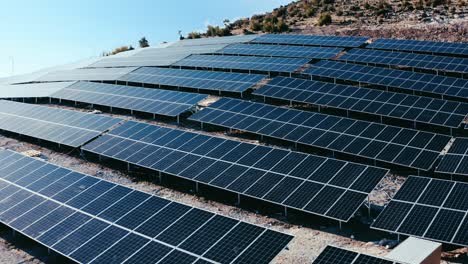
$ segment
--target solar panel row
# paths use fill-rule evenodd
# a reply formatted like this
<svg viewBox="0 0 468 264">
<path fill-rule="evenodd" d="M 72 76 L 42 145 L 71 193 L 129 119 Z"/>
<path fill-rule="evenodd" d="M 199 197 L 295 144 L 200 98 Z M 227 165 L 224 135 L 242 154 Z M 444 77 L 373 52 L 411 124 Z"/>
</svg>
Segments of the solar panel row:
<svg viewBox="0 0 468 264">
<path fill-rule="evenodd" d="M 102 59 L 87 67 L 130 67 L 135 66 L 139 67 L 144 66 L 168 66 L 192 54 L 209 54 L 214 53 L 225 47 L 227 44 L 219 44 L 217 45 L 209 45 L 185 47 L 168 47 L 148 48 L 142 49 L 138 52 L 129 56 L 122 57 L 112 56 Z"/>
<path fill-rule="evenodd" d="M 436 172 L 440 173 L 447 174 L 461 175 L 468 176 L 468 138 L 456 138 L 449 150 L 448 153 L 444 155 L 440 163 L 436 168 Z"/>
<path fill-rule="evenodd" d="M 268 263 L 292 240 L 291 236 L 256 226 L 158 197 L 109 182 L 2 149 L 0 153 L 0 221 L 5 224 L 50 248 L 80 263 L 193 263 L 199 260 L 221 263 Z"/>
<path fill-rule="evenodd" d="M 194 115 L 189 119 L 205 123 L 236 129 L 315 147 L 349 154 L 370 159 L 427 171 L 431 168 L 441 152 L 450 140 L 450 137 L 431 133 L 368 122 L 309 112 L 273 106 L 234 99 L 222 98 L 207 108 Z"/>
<path fill-rule="evenodd" d="M 313 262 L 313 264 L 399 264 L 396 262 L 379 257 L 376 257 L 355 252 L 333 246 L 328 245 Z"/>
<path fill-rule="evenodd" d="M 388 65 L 405 67 L 409 67 L 415 69 L 423 69 L 446 72 L 463 73 L 461 74 L 468 73 L 468 59 L 462 58 L 439 56 L 410 53 L 398 52 L 393 52 L 377 50 L 359 49 L 351 49 L 338 59 L 347 62 L 351 62 L 368 63 L 380 65 Z"/>
<path fill-rule="evenodd" d="M 0 129 L 6 131 L 20 134 L 61 144 L 73 147 L 78 147 L 91 140 L 122 121 L 121 119 L 84 113 L 41 106 L 20 103 L 9 101 L 0 100 Z"/>
<path fill-rule="evenodd" d="M 127 67 L 125 68 L 88 68 L 68 70 L 59 71 L 51 72 L 40 77 L 34 80 L 36 82 L 46 82 L 69 81 L 78 81 L 82 80 L 93 81 L 114 80 L 127 74 L 138 68 L 134 67 Z"/>
<path fill-rule="evenodd" d="M 238 35 L 234 36 L 216 37 L 205 38 L 193 39 L 186 39 L 176 42 L 175 43 L 170 46 L 172 47 L 186 47 L 190 46 L 190 47 L 202 45 L 211 45 L 224 44 L 241 43 L 245 43 L 257 38 L 258 35 L 250 34 L 252 35 Z"/>
<path fill-rule="evenodd" d="M 364 44 L 368 39 L 367 37 L 329 36 L 306 35 L 286 34 L 267 34 L 265 35 L 261 35 L 249 42 L 252 43 L 280 44 L 296 45 L 315 46 L 345 47 L 358 47 Z"/>
<path fill-rule="evenodd" d="M 342 221 L 348 221 L 362 204 L 367 196 L 385 175 L 388 170 L 274 148 L 251 144 L 190 132 L 131 121 L 111 131 L 109 135 L 105 135 L 84 146 L 83 150 L 157 171 L 187 179 L 221 189 L 292 208 Z"/>
<path fill-rule="evenodd" d="M 329 61 L 320 61 L 305 71 L 308 75 L 363 83 L 395 88 L 409 91 L 413 93 L 418 92 L 428 93 L 441 96 L 447 96 L 447 98 L 452 98 L 463 101 L 467 101 L 468 95 L 468 80 L 431 74 L 417 73 L 405 71 L 366 66 Z"/>
<path fill-rule="evenodd" d="M 387 117 L 414 122 L 424 123 L 451 128 L 459 128 L 462 124 L 468 112 L 468 104 L 432 98 L 402 94 L 362 88 L 315 81 L 283 77 L 276 77 L 256 91 L 252 94 L 267 98 L 271 98 L 328 107 L 361 113 L 365 113 L 383 117 Z"/>
<path fill-rule="evenodd" d="M 302 46 L 295 46 L 254 44 L 232 44 L 215 53 L 226 55 L 241 55 L 260 56 L 283 57 L 293 57 L 313 59 L 330 59 L 338 55 L 343 50 L 340 48 L 316 47 Z"/>
<path fill-rule="evenodd" d="M 197 103 L 207 98 L 207 96 L 189 93 L 135 87 L 89 82 L 78 82 L 51 95 L 50 97 L 60 99 L 112 107 L 137 111 L 160 115 L 175 117 L 194 108 Z"/>
<path fill-rule="evenodd" d="M 371 228 L 402 234 L 420 237 L 445 243 L 468 246 L 468 185 L 467 183 L 411 176 L 406 181 L 391 201 L 385 208 L 373 224 Z"/>
<path fill-rule="evenodd" d="M 265 57 L 230 56 L 214 55 L 192 55 L 175 63 L 171 66 L 187 67 L 206 68 L 214 69 L 239 70 L 270 72 L 291 73 L 296 71 L 309 62 L 309 59 L 297 58 L 287 58 Z"/>
<path fill-rule="evenodd" d="M 33 98 L 50 97 L 50 95 L 57 91 L 62 89 L 74 83 L 72 82 L 53 82 L 51 83 L 42 83 L 20 84 L 11 85 L 9 84 L 0 84 L 0 98 L 5 99 Z"/>
<path fill-rule="evenodd" d="M 468 55 L 468 43 L 456 43 L 444 42 L 424 41 L 412 40 L 390 39 L 378 39 L 365 48 L 378 49 L 389 50 L 406 51 L 427 53 L 434 54 L 441 54 L 464 55 L 464 56 Z"/>
<path fill-rule="evenodd" d="M 142 67 L 122 77 L 117 79 L 118 81 L 139 83 L 189 88 L 195 89 L 198 91 L 218 91 L 242 93 L 250 88 L 266 77 L 266 75 L 237 73 L 217 72 L 206 71 L 186 70 L 161 68 L 147 67 Z"/>
</svg>

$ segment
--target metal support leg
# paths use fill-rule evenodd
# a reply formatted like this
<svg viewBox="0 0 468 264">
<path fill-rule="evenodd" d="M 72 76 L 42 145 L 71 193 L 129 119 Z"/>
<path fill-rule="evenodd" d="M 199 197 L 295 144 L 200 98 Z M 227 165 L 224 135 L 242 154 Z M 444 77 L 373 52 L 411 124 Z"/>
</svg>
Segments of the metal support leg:
<svg viewBox="0 0 468 264">
<path fill-rule="evenodd" d="M 159 184 L 163 183 L 162 182 L 162 174 L 163 173 L 159 172 L 158 173 Z"/>
<path fill-rule="evenodd" d="M 284 216 L 287 217 L 288 217 L 288 212 L 287 207 L 284 207 Z"/>
<path fill-rule="evenodd" d="M 342 223 L 343 222 L 339 221 L 339 228 L 341 232 L 342 230 Z"/>
<path fill-rule="evenodd" d="M 198 194 L 199 190 L 199 183 L 197 182 L 195 182 L 195 190 Z"/>
<path fill-rule="evenodd" d="M 237 205 L 240 205 L 241 203 L 241 195 L 239 194 L 237 194 Z"/>
<path fill-rule="evenodd" d="M 371 206 L 370 199 L 370 195 L 367 196 L 368 206 L 368 216 L 371 217 Z"/>
<path fill-rule="evenodd" d="M 131 163 L 127 163 L 127 171 L 130 172 L 131 171 L 130 164 Z"/>
<path fill-rule="evenodd" d="M 99 162 L 102 162 L 102 156 L 100 155 L 98 155 L 98 158 Z"/>
</svg>

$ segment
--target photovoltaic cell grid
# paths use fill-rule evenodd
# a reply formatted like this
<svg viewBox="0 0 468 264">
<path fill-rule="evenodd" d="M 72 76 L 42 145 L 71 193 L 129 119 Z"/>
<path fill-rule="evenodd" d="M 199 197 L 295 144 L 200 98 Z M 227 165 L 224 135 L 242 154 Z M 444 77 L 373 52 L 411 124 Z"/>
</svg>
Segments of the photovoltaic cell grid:
<svg viewBox="0 0 468 264">
<path fill-rule="evenodd" d="M 236 141 L 185 131 L 130 121 L 83 147 L 83 150 L 150 169 L 212 186 L 221 189 L 303 211 L 342 221 L 348 221 L 360 207 L 368 195 L 386 174 L 388 170 L 341 161 L 327 158 Z"/>
<path fill-rule="evenodd" d="M 464 103 L 432 98 L 402 94 L 335 84 L 323 82 L 283 77 L 276 77 L 256 91 L 252 94 L 264 97 L 329 107 L 346 110 L 405 120 L 442 126 L 452 128 L 459 128 L 468 113 L 468 104 Z"/>
<path fill-rule="evenodd" d="M 441 54 L 464 55 L 468 55 L 468 44 L 466 43 L 435 42 L 431 41 L 405 40 L 393 39 L 378 39 L 365 48 L 378 49 L 389 50 L 404 51 L 419 52 L 435 54 Z"/>
<path fill-rule="evenodd" d="M 315 147 L 349 154 L 370 159 L 422 170 L 429 170 L 437 159 L 440 153 L 452 137 L 442 135 L 363 121 L 356 120 L 317 113 L 303 111 L 234 99 L 222 98 L 207 108 L 190 117 L 190 120 L 236 129 Z"/>
<path fill-rule="evenodd" d="M 207 98 L 207 96 L 203 95 L 173 91 L 143 88 L 108 84 L 88 82 L 79 82 L 51 95 L 52 98 L 55 98 L 87 103 L 112 107 L 137 111 L 160 115 L 175 117 L 194 108 L 197 103 Z"/>
<path fill-rule="evenodd" d="M 463 101 L 467 101 L 468 95 L 468 80 L 431 74 L 419 73 L 410 72 L 406 71 L 366 66 L 329 61 L 320 61 L 310 68 L 305 70 L 305 73 L 314 76 L 324 77 L 357 82 L 397 88 L 411 91 L 412 92 L 423 92 L 458 98 Z"/>
<path fill-rule="evenodd" d="M 396 262 L 382 258 L 363 254 L 329 245 L 328 245 L 313 262 L 313 264 L 399 264 Z"/>
<path fill-rule="evenodd" d="M 266 34 L 258 37 L 251 41 L 251 43 L 279 44 L 300 45 L 319 46 L 342 47 L 358 47 L 365 43 L 369 39 L 366 37 L 352 37 L 330 36 L 303 35 L 285 34 Z"/>
<path fill-rule="evenodd" d="M 209 55 L 192 55 L 175 63 L 171 66 L 208 68 L 245 70 L 272 72 L 280 72 L 291 73 L 296 71 L 309 62 L 309 59 L 297 58 L 288 58 L 266 57 L 257 57 L 235 56 Z"/>
<path fill-rule="evenodd" d="M 8 101 L 0 100 L 0 129 L 6 131 L 12 132 L 69 146 L 74 147 L 78 147 L 96 137 L 117 124 L 124 120 L 115 118 L 60 109 Z"/>
<path fill-rule="evenodd" d="M 128 67 L 124 68 L 93 68 L 79 69 L 67 70 L 52 72 L 35 79 L 35 82 L 45 82 L 68 81 L 78 81 L 83 80 L 92 81 L 96 81 L 115 80 L 120 77 L 131 72 L 137 68 L 134 67 Z"/>
<path fill-rule="evenodd" d="M 440 163 L 436 168 L 436 172 L 447 174 L 452 174 L 463 175 L 468 176 L 468 138 L 456 138 L 449 150 L 447 154 L 444 155 Z"/>
<path fill-rule="evenodd" d="M 216 91 L 235 92 L 241 93 L 244 92 L 268 76 L 265 75 L 255 74 L 233 73 L 189 70 L 147 67 L 142 67 L 135 71 L 119 78 L 118 81 L 153 84 L 197 89 L 198 90 Z"/>
<path fill-rule="evenodd" d="M 217 52 L 217 53 L 227 55 L 241 55 L 260 56 L 283 57 L 293 57 L 313 59 L 330 59 L 338 55 L 338 54 L 344 50 L 340 48 L 320 47 L 298 46 L 274 45 L 252 44 L 232 44 Z"/>
<path fill-rule="evenodd" d="M 201 46 L 213 45 L 226 44 L 239 43 L 243 43 L 248 42 L 256 38 L 258 36 L 256 35 L 238 35 L 236 36 L 214 37 L 207 38 L 191 39 L 186 39 L 179 41 L 178 41 L 171 45 L 171 47 L 177 47 L 198 46 L 203 45 Z"/>
<path fill-rule="evenodd" d="M 225 47 L 225 43 L 220 45 L 206 45 L 202 46 L 180 47 L 151 48 L 146 48 L 135 54 L 127 57 L 121 57 L 111 56 L 103 59 L 89 66 L 90 67 L 109 67 L 150 66 L 168 66 L 192 54 L 209 54 L 214 53 Z"/>
<path fill-rule="evenodd" d="M 410 176 L 399 190 L 391 201 L 380 214 L 373 224 L 372 228 L 401 234 L 419 237 L 444 243 L 454 244 L 468 247 L 468 184 L 461 182 L 451 181 Z"/>
<path fill-rule="evenodd" d="M 462 58 L 429 55 L 412 53 L 383 51 L 379 50 L 357 49 L 352 49 L 339 58 L 340 60 L 348 62 L 371 63 L 381 65 L 387 65 L 407 67 L 418 69 L 424 69 L 447 72 L 462 73 L 468 73 L 468 59 Z"/>
<path fill-rule="evenodd" d="M 179 263 L 193 263 L 200 259 L 208 263 L 268 263 L 292 240 L 291 236 L 246 223 L 165 199 L 63 168 L 10 151 L 0 149 L 0 221 L 18 231 L 52 249 L 80 263 L 173 263 L 174 258 Z"/>
</svg>

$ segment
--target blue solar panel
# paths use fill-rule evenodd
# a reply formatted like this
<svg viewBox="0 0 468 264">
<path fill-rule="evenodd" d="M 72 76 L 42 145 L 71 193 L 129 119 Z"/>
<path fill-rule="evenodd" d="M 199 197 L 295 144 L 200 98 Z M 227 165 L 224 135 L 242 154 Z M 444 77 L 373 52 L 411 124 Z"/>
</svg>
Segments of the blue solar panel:
<svg viewBox="0 0 468 264">
<path fill-rule="evenodd" d="M 275 45 L 251 44 L 231 44 L 225 48 L 215 53 L 227 55 L 242 55 L 259 56 L 282 57 L 292 57 L 314 59 L 330 59 L 338 55 L 338 54 L 344 50 L 340 48 L 320 47 L 297 46 Z"/>
<path fill-rule="evenodd" d="M 437 73 L 440 72 L 458 73 L 463 74 L 468 73 L 468 59 L 452 57 L 428 55 L 412 53 L 397 52 L 363 49 L 352 49 L 339 58 L 339 60 L 349 62 L 355 62 L 368 64 L 383 65 L 399 67 L 407 67 L 411 69 L 420 69 L 431 70 Z"/>
<path fill-rule="evenodd" d="M 415 236 L 444 243 L 459 245 L 464 246 L 468 246 L 468 231 L 467 227 L 468 221 L 467 215 L 468 209 L 468 184 L 460 182 L 444 180 L 424 178 L 414 176 L 410 176 L 390 202 L 384 209 L 373 224 L 372 228 L 406 235 Z"/>
<path fill-rule="evenodd" d="M 207 98 L 207 96 L 189 93 L 143 88 L 108 84 L 88 82 L 78 82 L 51 95 L 52 98 L 67 100 L 124 109 L 160 115 L 175 117 L 193 109 L 197 103 Z"/>
<path fill-rule="evenodd" d="M 53 250 L 79 263 L 154 263 L 158 261 L 169 263 L 175 255 L 178 264 L 183 259 L 202 259 L 206 261 L 221 263 L 229 263 L 236 258 L 248 258 L 252 251 L 256 253 L 260 263 L 269 263 L 291 240 L 292 236 L 270 230 L 155 196 L 28 157 L 15 152 L 0 149 L 0 222 Z M 235 247 L 225 245 L 226 241 L 237 242 Z M 35 182 L 44 182 L 41 188 L 35 188 Z M 25 169 L 25 164 L 32 164 L 29 169 Z M 54 192 L 47 191 L 62 186 Z M 215 254 L 221 251 L 225 254 Z"/>
<path fill-rule="evenodd" d="M 41 139 L 56 143 L 74 147 L 78 147 L 96 137 L 117 124 L 123 121 L 122 119 L 60 109 L 8 101 L 0 100 L 0 129 L 6 131 Z"/>
<path fill-rule="evenodd" d="M 426 171 L 431 169 L 441 152 L 450 140 L 450 136 L 444 136 L 431 133 L 368 122 L 297 110 L 234 99 L 223 98 L 189 118 L 192 120 L 267 136 L 287 141 L 348 154 L 369 159 Z"/>
<path fill-rule="evenodd" d="M 369 84 L 405 90 L 414 93 L 419 92 L 442 96 L 452 99 L 468 102 L 468 80 L 450 77 L 441 76 L 430 74 L 418 73 L 389 69 L 351 64 L 329 61 L 320 61 L 304 72 L 314 77 L 322 77 L 348 81 L 358 82 L 362 84 Z"/>
<path fill-rule="evenodd" d="M 350 112 L 371 114 L 376 116 L 434 125 L 439 127 L 456 128 L 460 128 L 468 112 L 468 104 L 439 99 L 382 91 L 323 82 L 283 77 L 276 77 L 259 89 L 255 90 L 253 94 L 265 98 L 269 98 L 285 100 L 292 103 L 303 103 L 328 107 L 325 109 L 332 108 L 346 110 L 343 114 L 349 114 Z M 433 129 L 433 125 L 426 128 Z"/>
<path fill-rule="evenodd" d="M 304 35 L 286 34 L 266 34 L 258 37 L 251 41 L 251 43 L 260 43 L 277 44 L 300 45 L 320 46 L 339 47 L 358 47 L 364 44 L 368 39 L 367 37 L 329 36 Z"/>
<path fill-rule="evenodd" d="M 436 168 L 436 172 L 444 174 L 450 174 L 457 175 L 468 176 L 468 138 L 456 138 L 447 153 L 443 157 L 440 163 Z"/>
<path fill-rule="evenodd" d="M 437 42 L 431 41 L 406 40 L 394 39 L 378 39 L 366 47 L 368 48 L 388 50 L 405 51 L 417 52 L 433 54 L 441 54 L 464 55 L 464 56 L 468 55 L 468 44 L 466 43 Z"/>
<path fill-rule="evenodd" d="M 163 86 L 180 87 L 193 89 L 197 91 L 212 91 L 233 92 L 240 93 L 244 92 L 268 76 L 265 75 L 238 73 L 216 72 L 189 70 L 172 69 L 149 67 L 143 67 L 118 79 L 118 81 L 148 84 Z"/>
<path fill-rule="evenodd" d="M 376 257 L 344 249 L 328 245 L 313 262 L 312 264 L 399 264 L 397 262 L 380 257 Z"/>
<path fill-rule="evenodd" d="M 239 70 L 257 71 L 266 72 L 280 72 L 291 73 L 296 71 L 309 62 L 309 59 L 295 58 L 285 58 L 263 57 L 230 56 L 212 55 L 192 55 L 173 64 L 172 66 L 191 67 L 201 68 L 222 69 L 230 70 L 234 69 Z"/>
<path fill-rule="evenodd" d="M 212 187 L 259 199 L 264 201 L 342 221 L 348 221 L 360 207 L 367 196 L 386 174 L 388 170 L 279 149 L 251 144 L 175 129 L 130 121 L 112 131 L 108 134 L 83 147 L 85 151 L 153 170 L 208 185 Z M 332 180 L 336 177 L 342 177 L 344 174 L 347 179 L 346 183 Z M 340 195 L 332 197 L 328 193 L 332 189 Z M 321 204 L 320 208 L 311 205 Z M 341 175 L 339 168 L 343 168 Z"/>
</svg>

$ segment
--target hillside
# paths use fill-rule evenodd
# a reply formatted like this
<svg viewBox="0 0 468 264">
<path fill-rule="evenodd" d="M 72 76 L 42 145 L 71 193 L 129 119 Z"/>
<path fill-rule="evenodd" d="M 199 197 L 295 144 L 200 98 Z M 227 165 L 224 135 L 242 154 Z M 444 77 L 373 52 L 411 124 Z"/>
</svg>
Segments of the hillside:
<svg viewBox="0 0 468 264">
<path fill-rule="evenodd" d="M 420 0 L 416 1 L 372 0 L 367 1 L 353 0 L 299 0 L 285 6 L 281 6 L 268 13 L 254 15 L 249 18 L 240 19 L 232 22 L 224 20 L 225 27 L 218 27 L 208 26 L 207 32 L 203 33 L 193 32 L 188 34 L 186 38 L 193 38 L 257 33 L 276 33 L 285 32 L 305 34 L 332 35 L 342 35 L 355 36 L 362 35 L 374 38 L 397 38 L 442 41 L 463 42 L 468 41 L 468 3 L 464 0 Z"/>
</svg>

